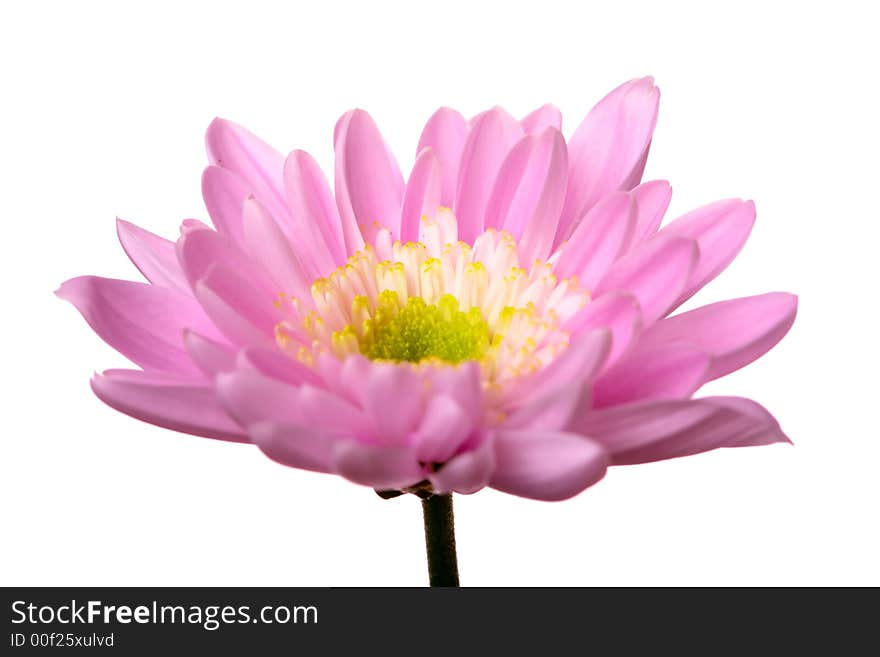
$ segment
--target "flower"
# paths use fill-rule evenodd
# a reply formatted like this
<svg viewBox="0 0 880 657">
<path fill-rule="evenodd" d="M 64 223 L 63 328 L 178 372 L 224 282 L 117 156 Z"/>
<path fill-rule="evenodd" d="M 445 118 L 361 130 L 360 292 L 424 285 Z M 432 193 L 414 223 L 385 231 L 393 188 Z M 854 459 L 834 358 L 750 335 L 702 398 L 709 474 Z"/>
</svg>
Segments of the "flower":
<svg viewBox="0 0 880 657">
<path fill-rule="evenodd" d="M 792 326 L 797 298 L 781 292 L 725 301 L 667 317 L 725 268 L 742 248 L 755 220 L 754 203 L 731 198 L 695 209 L 658 230 L 672 193 L 667 181 L 640 182 L 657 115 L 659 92 L 650 77 L 624 83 L 597 104 L 566 143 L 558 109 L 546 104 L 519 121 L 497 106 L 468 120 L 452 109 L 440 108 L 426 123 L 407 182 L 370 116 L 360 109 L 346 113 L 335 126 L 335 196 L 313 158 L 298 150 L 285 157 L 237 124 L 217 119 L 207 129 L 208 166 L 201 181 L 205 204 L 215 228 L 186 219 L 176 244 L 119 219 L 121 245 L 150 284 L 88 276 L 68 280 L 57 293 L 74 304 L 97 333 L 141 369 L 109 370 L 91 380 L 96 396 L 119 411 L 157 425 L 200 436 L 253 443 L 272 459 L 292 467 L 336 474 L 376 489 L 472 493 L 486 486 L 534 499 L 559 500 L 573 496 L 602 478 L 608 466 L 641 463 L 720 448 L 788 441 L 771 415 L 754 401 L 733 397 L 691 398 L 703 384 L 742 367 L 770 350 Z"/>
</svg>

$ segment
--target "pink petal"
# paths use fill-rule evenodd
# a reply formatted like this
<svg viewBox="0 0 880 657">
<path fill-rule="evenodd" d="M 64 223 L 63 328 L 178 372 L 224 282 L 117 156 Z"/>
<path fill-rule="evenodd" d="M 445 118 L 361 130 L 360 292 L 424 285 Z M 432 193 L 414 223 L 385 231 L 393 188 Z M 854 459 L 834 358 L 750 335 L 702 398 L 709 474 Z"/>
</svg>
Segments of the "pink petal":
<svg viewBox="0 0 880 657">
<path fill-rule="evenodd" d="M 419 234 L 419 224 L 423 216 L 432 217 L 441 205 L 441 190 L 442 180 L 440 163 L 432 149 L 427 148 L 418 155 L 406 186 L 401 215 L 401 226 L 400 241 L 405 242 L 418 242 Z"/>
<path fill-rule="evenodd" d="M 92 389 L 101 400 L 118 411 L 152 424 L 177 431 L 205 437 L 247 443 L 247 438 L 236 423 L 226 414 L 217 401 L 210 383 L 154 374 L 133 370 L 110 370 L 101 375 L 96 374 L 91 381 Z"/>
<path fill-rule="evenodd" d="M 287 238 L 267 210 L 256 199 L 250 198 L 245 201 L 243 211 L 243 248 L 255 261 L 260 262 L 276 284 L 276 288 L 286 296 L 292 295 L 300 299 L 311 299 L 310 282 L 299 260 L 292 250 Z"/>
<path fill-rule="evenodd" d="M 755 207 L 753 202 L 731 199 L 714 203 L 691 212 L 675 220 L 663 229 L 662 234 L 682 236 L 696 240 L 700 251 L 700 257 L 676 305 L 681 304 L 725 269 L 733 260 L 743 247 L 754 224 L 755 218 Z"/>
<path fill-rule="evenodd" d="M 514 430 L 518 429 L 554 431 L 566 429 L 571 419 L 585 404 L 589 397 L 589 391 L 583 383 L 577 382 L 560 382 L 560 386 L 555 390 L 538 398 L 527 401 L 517 408 L 501 425 L 506 430 Z"/>
<path fill-rule="evenodd" d="M 637 211 L 636 225 L 633 237 L 633 243 L 638 243 L 645 240 L 657 231 L 671 199 L 672 189 L 668 182 L 663 180 L 655 180 L 640 184 L 632 190 L 632 194 L 636 201 Z"/>
<path fill-rule="evenodd" d="M 491 440 L 484 440 L 477 449 L 462 452 L 447 462 L 438 470 L 427 476 L 433 488 L 437 493 L 454 492 L 465 494 L 472 494 L 487 486 L 495 464 L 494 451 Z"/>
<path fill-rule="evenodd" d="M 485 226 L 506 230 L 518 240 L 521 262 L 530 263 L 536 259 L 546 259 L 550 254 L 550 249 L 564 198 L 567 178 L 567 155 L 564 138 L 555 128 L 548 128 L 539 135 L 529 135 L 520 140 L 508 154 L 501 166 L 486 208 Z"/>
<path fill-rule="evenodd" d="M 255 286 L 237 271 L 219 264 L 212 267 L 195 285 L 195 296 L 213 322 L 232 343 L 237 345 L 260 344 L 274 344 L 274 328 L 284 317 L 273 305 L 275 298 Z"/>
<path fill-rule="evenodd" d="M 478 235 L 483 232 L 485 210 L 494 184 L 500 168 L 509 151 L 523 135 L 518 122 L 501 108 L 495 108 L 482 114 L 476 119 L 464 145 L 458 175 L 455 204 L 455 211 L 461 240 L 471 244 Z"/>
<path fill-rule="evenodd" d="M 195 231 L 205 230 L 203 231 L 213 232 L 209 226 L 198 220 L 194 219 L 185 219 L 181 222 L 180 229 L 180 235 L 183 236 Z"/>
<path fill-rule="evenodd" d="M 640 342 L 647 347 L 675 342 L 687 342 L 712 356 L 712 363 L 706 377 L 707 381 L 723 376 L 740 368 L 762 356 L 780 341 L 793 324 L 797 311 L 797 297 L 787 293 L 775 292 L 761 295 L 724 301 L 701 307 L 660 321 L 643 334 Z"/>
<path fill-rule="evenodd" d="M 296 403 L 305 421 L 303 426 L 319 426 L 324 430 L 335 435 L 346 436 L 354 436 L 360 438 L 373 438 L 371 420 L 363 411 L 336 394 L 310 385 L 305 384 L 299 387 L 299 393 Z"/>
<path fill-rule="evenodd" d="M 372 118 L 364 110 L 354 110 L 344 117 L 335 146 L 336 152 L 336 198 L 343 224 L 346 247 L 350 254 L 360 248 L 358 237 L 353 230 L 359 226 L 360 231 L 369 242 L 379 226 L 386 226 L 396 239 L 400 233 L 400 211 L 404 188 L 403 179 L 397 164 L 390 152 Z"/>
<path fill-rule="evenodd" d="M 374 246 L 377 257 L 381 260 L 390 260 L 394 257 L 392 251 L 394 239 L 389 229 L 385 227 L 380 227 L 376 224 L 372 233 L 364 231 L 364 235 L 369 235 L 369 240 Z"/>
<path fill-rule="evenodd" d="M 523 130 L 527 134 L 536 134 L 542 132 L 549 127 L 555 128 L 557 131 L 561 131 L 562 123 L 562 115 L 560 110 L 552 104 L 545 104 L 530 113 L 520 120 L 520 124 Z"/>
<path fill-rule="evenodd" d="M 632 195 L 626 192 L 617 192 L 608 195 L 593 207 L 583 218 L 562 250 L 562 254 L 555 268 L 555 273 L 561 278 L 577 277 L 579 283 L 589 290 L 595 289 L 612 265 L 627 249 L 632 239 L 636 218 L 636 206 Z"/>
<path fill-rule="evenodd" d="M 345 140 L 351 119 L 354 114 L 353 110 L 345 113 L 337 122 L 334 128 L 334 149 L 335 155 L 334 178 L 334 196 L 340 218 L 345 250 L 346 254 L 352 254 L 360 250 L 364 244 L 364 239 L 349 200 L 348 192 L 346 188 L 344 166 L 344 145 L 339 140 Z"/>
<path fill-rule="evenodd" d="M 241 244 L 243 239 L 242 218 L 242 209 L 245 198 L 254 194 L 249 185 L 240 177 L 231 171 L 217 166 L 209 166 L 204 170 L 202 178 L 202 193 L 204 202 L 212 222 L 218 231 L 236 243 Z"/>
<path fill-rule="evenodd" d="M 315 357 L 312 363 L 308 366 L 318 378 L 317 387 L 323 387 L 335 391 L 346 399 L 359 406 L 360 402 L 349 398 L 349 396 L 340 383 L 342 367 L 344 361 L 340 361 L 335 354 L 328 351 L 320 351 Z"/>
<path fill-rule="evenodd" d="M 498 431 L 495 438 L 495 468 L 490 481 L 491 486 L 501 491 L 528 498 L 549 501 L 563 500 L 572 497 L 600 480 L 604 475 L 608 465 L 608 454 L 602 446 L 580 435 L 553 431 Z"/>
<path fill-rule="evenodd" d="M 255 370 L 239 368 L 234 370 L 220 373 L 216 378 L 216 389 L 218 397 L 229 415 L 233 417 L 241 426 L 246 427 L 265 421 L 304 425 L 302 414 L 296 403 L 299 391 L 298 387 L 266 376 Z"/>
<path fill-rule="evenodd" d="M 364 407 L 365 389 L 364 382 L 368 380 L 373 366 L 372 361 L 359 354 L 347 356 L 339 369 L 338 382 L 331 383 L 326 374 L 327 369 L 326 362 L 330 361 L 338 363 L 338 359 L 332 355 L 325 359 L 319 357 L 318 365 L 323 367 L 321 371 L 329 388 L 338 390 L 339 394 L 343 395 L 352 403 L 360 407 Z"/>
<path fill-rule="evenodd" d="M 569 384 L 573 385 L 590 381 L 596 372 L 601 368 L 610 352 L 611 334 L 608 329 L 600 329 L 586 333 L 581 333 L 573 337 L 569 345 L 548 365 L 533 375 L 519 379 L 516 385 L 511 385 L 504 392 L 503 406 L 509 409 L 523 404 L 526 399 L 536 399 L 557 391 L 561 385 Z"/>
<path fill-rule="evenodd" d="M 259 263 L 249 257 L 228 238 L 213 230 L 197 228 L 183 232 L 177 243 L 177 256 L 189 284 L 194 288 L 197 282 L 204 277 L 209 270 L 218 265 L 235 272 L 248 284 L 270 296 L 273 301 L 279 291 Z"/>
<path fill-rule="evenodd" d="M 636 186 L 640 184 L 646 165 L 651 145 L 650 140 L 637 162 L 634 166 L 630 173 L 620 185 L 620 189 L 625 190 L 633 190 Z"/>
<path fill-rule="evenodd" d="M 591 302 L 565 324 L 564 329 L 573 334 L 591 331 L 604 328 L 611 332 L 611 349 L 603 367 L 606 368 L 618 360 L 634 341 L 641 329 L 641 314 L 638 302 L 631 294 L 620 292 L 611 292 Z"/>
<path fill-rule="evenodd" d="M 612 454 L 612 464 L 619 465 L 642 463 L 695 454 L 720 447 L 754 445 L 788 441 L 775 419 L 757 403 L 745 399 L 721 397 L 710 397 L 702 399 L 639 402 L 595 411 L 584 418 L 580 428 L 606 447 Z"/>
<path fill-rule="evenodd" d="M 238 357 L 238 363 L 241 367 L 254 369 L 266 376 L 294 385 L 307 384 L 318 387 L 323 387 L 323 381 L 313 368 L 286 354 L 281 352 L 274 348 L 260 347 L 247 347 L 241 351 Z"/>
<path fill-rule="evenodd" d="M 468 361 L 454 366 L 441 366 L 430 372 L 430 381 L 432 394 L 448 396 L 456 402 L 475 425 L 482 420 L 484 405 L 482 378 L 480 364 L 474 361 Z"/>
<path fill-rule="evenodd" d="M 533 196 L 540 192 L 540 181 L 522 179 L 536 146 L 536 138 L 529 134 L 517 142 L 502 162 L 486 207 L 484 227 L 508 230 L 517 241 L 521 236 L 529 213 L 527 208 L 524 212 L 516 205 L 515 198 L 521 185 L 525 188 L 523 192 Z M 535 178 L 538 171 L 534 171 L 531 178 Z M 544 166 L 546 175 L 546 160 Z"/>
<path fill-rule="evenodd" d="M 361 444 L 353 441 L 339 442 L 335 449 L 335 469 L 339 474 L 353 482 L 379 489 L 391 490 L 405 488 L 421 481 L 424 477 L 423 472 L 410 448 L 384 446 L 380 447 Z"/>
<path fill-rule="evenodd" d="M 363 383 L 369 379 L 373 366 L 373 362 L 360 354 L 353 354 L 346 357 L 341 362 L 334 354 L 323 352 L 318 354 L 314 364 L 315 373 L 320 377 L 324 387 L 335 392 L 355 406 L 362 408 L 365 403 L 366 387 Z"/>
<path fill-rule="evenodd" d="M 336 473 L 334 451 L 338 443 L 338 439 L 312 427 L 308 427 L 270 422 L 261 422 L 249 427 L 249 434 L 253 443 L 257 445 L 269 458 L 285 466 L 312 471 L 328 473 Z"/>
<path fill-rule="evenodd" d="M 459 165 L 468 131 L 467 123 L 460 113 L 448 108 L 440 108 L 431 117 L 426 124 L 418 144 L 417 154 L 421 153 L 425 148 L 431 148 L 440 163 L 441 187 L 440 204 L 451 208 L 454 202 Z"/>
<path fill-rule="evenodd" d="M 362 412 L 333 393 L 305 384 L 297 386 L 266 376 L 255 370 L 240 368 L 234 371 L 220 374 L 216 380 L 217 393 L 227 411 L 243 426 L 250 426 L 265 421 L 319 428 L 322 432 L 340 437 L 363 436 L 368 427 L 367 419 Z"/>
<path fill-rule="evenodd" d="M 410 432 L 415 430 L 424 408 L 421 392 L 422 381 L 418 372 L 406 364 L 373 362 L 366 381 L 360 384 L 365 386 L 363 393 L 363 409 L 370 417 L 375 427 L 377 438 L 384 444 L 400 444 L 408 438 Z"/>
<path fill-rule="evenodd" d="M 427 463 L 443 463 L 450 459 L 474 429 L 473 423 L 455 401 L 443 394 L 431 397 L 418 428 L 412 437 L 412 443 L 415 447 L 418 460 Z"/>
<path fill-rule="evenodd" d="M 172 288 L 191 296 L 191 289 L 181 269 L 177 259 L 174 242 L 169 241 L 124 220 L 117 219 L 117 234 L 123 248 L 133 263 L 148 281 L 158 286 Z"/>
<path fill-rule="evenodd" d="M 732 440 L 726 447 L 742 447 L 767 445 L 781 442 L 792 444 L 792 442 L 782 430 L 778 423 L 765 408 L 753 400 L 739 397 L 722 396 L 711 398 L 714 404 L 724 407 L 743 416 L 750 417 L 760 427 L 753 431 L 743 433 L 739 439 Z M 772 427 L 772 430 L 764 430 L 764 426 Z"/>
<path fill-rule="evenodd" d="M 633 175 L 644 163 L 643 157 L 650 143 L 657 115 L 660 91 L 654 86 L 652 78 L 647 77 L 625 83 L 603 98 L 590 112 L 569 140 L 570 171 L 568 192 L 554 247 L 570 237 L 575 221 L 603 196 L 618 189 L 630 189 L 634 183 Z"/>
<path fill-rule="evenodd" d="M 540 191 L 538 197 L 533 197 L 534 205 L 531 215 L 525 217 L 525 229 L 519 243 L 520 257 L 526 262 L 537 260 L 545 260 L 550 256 L 553 242 L 563 204 L 567 182 L 568 158 L 565 141 L 558 129 L 550 127 L 536 137 L 534 149 L 524 176 L 532 179 Z M 517 201 L 521 200 L 525 204 L 529 198 L 527 194 L 518 196 Z M 527 190 L 529 185 L 523 184 L 519 189 Z"/>
<path fill-rule="evenodd" d="M 687 345 L 668 345 L 664 347 L 651 349 L 637 348 L 595 380 L 593 391 L 593 407 L 599 408 L 641 400 L 689 398 L 703 383 L 710 364 L 710 357 L 703 352 Z"/>
<path fill-rule="evenodd" d="M 220 336 L 195 300 L 173 289 L 120 280 L 89 276 L 83 276 L 66 281 L 55 294 L 70 302 L 77 308 L 94 331 L 111 346 L 135 363 L 146 369 L 189 375 L 201 374 L 201 370 L 190 359 L 183 347 L 183 331 L 187 328 L 196 329 L 216 338 Z"/>
<path fill-rule="evenodd" d="M 292 218 L 291 237 L 294 247 L 302 246 L 296 250 L 315 277 L 326 276 L 336 266 L 344 266 L 347 257 L 341 219 L 332 194 L 323 172 L 313 158 L 303 151 L 295 150 L 287 158 L 284 168 L 284 181 L 287 200 Z"/>
<path fill-rule="evenodd" d="M 228 344 L 208 338 L 194 331 L 184 329 L 183 341 L 186 351 L 195 364 L 207 375 L 212 376 L 220 372 L 231 370 L 235 365 L 235 351 Z"/>
<path fill-rule="evenodd" d="M 614 290 L 632 294 L 640 304 L 644 326 L 648 326 L 666 313 L 681 294 L 698 259 L 699 253 L 696 243 L 692 240 L 679 237 L 657 237 L 633 249 L 614 264 L 595 289 L 595 298 Z"/>
<path fill-rule="evenodd" d="M 283 175 L 284 157 L 276 150 L 242 127 L 232 122 L 218 118 L 211 123 L 206 134 L 206 144 L 210 163 L 231 171 L 244 181 L 249 189 L 274 215 L 287 218 L 287 211 L 284 194 Z"/>
</svg>

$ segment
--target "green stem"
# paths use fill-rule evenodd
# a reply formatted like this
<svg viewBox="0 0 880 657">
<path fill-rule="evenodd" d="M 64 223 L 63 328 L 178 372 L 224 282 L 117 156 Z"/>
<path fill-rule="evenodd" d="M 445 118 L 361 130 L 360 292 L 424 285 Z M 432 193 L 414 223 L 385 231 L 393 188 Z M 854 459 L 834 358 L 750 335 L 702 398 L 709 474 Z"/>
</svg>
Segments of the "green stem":
<svg viewBox="0 0 880 657">
<path fill-rule="evenodd" d="M 451 494 L 433 494 L 422 499 L 427 557 L 430 587 L 458 587 L 459 583 L 454 527 L 453 503 Z"/>
</svg>

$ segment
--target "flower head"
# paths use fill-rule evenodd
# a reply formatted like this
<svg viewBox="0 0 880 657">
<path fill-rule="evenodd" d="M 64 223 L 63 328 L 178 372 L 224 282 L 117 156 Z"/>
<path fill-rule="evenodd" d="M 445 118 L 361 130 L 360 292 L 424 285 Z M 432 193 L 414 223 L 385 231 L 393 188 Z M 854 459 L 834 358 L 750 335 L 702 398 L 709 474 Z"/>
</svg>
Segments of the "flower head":
<svg viewBox="0 0 880 657">
<path fill-rule="evenodd" d="M 726 446 L 758 445 L 787 440 L 770 414 L 752 400 L 729 397 L 691 398 L 698 388 L 757 359 L 779 341 L 795 320 L 796 298 L 783 292 L 730 300 L 667 316 L 725 268 L 741 250 L 755 220 L 754 204 L 732 198 L 699 208 L 659 228 L 672 192 L 666 181 L 640 182 L 657 114 L 659 93 L 650 77 L 625 83 L 597 104 L 566 143 L 558 110 L 546 105 L 518 121 L 497 107 L 469 119 L 443 107 L 430 118 L 421 136 L 414 165 L 406 182 L 371 117 L 361 109 L 346 113 L 335 126 L 335 195 L 312 157 L 299 150 L 285 157 L 244 129 L 219 119 L 207 129 L 208 165 L 201 184 L 213 227 L 187 219 L 175 244 L 120 219 L 117 227 L 123 247 L 150 284 L 90 277 L 64 282 L 58 294 L 75 304 L 95 331 L 141 369 L 110 370 L 92 380 L 95 393 L 110 406 L 145 421 L 196 435 L 253 443 L 272 458 L 291 467 L 333 473 L 378 489 L 474 492 L 486 486 L 539 500 L 571 497 L 602 478 L 608 466 L 666 459 Z"/>
</svg>

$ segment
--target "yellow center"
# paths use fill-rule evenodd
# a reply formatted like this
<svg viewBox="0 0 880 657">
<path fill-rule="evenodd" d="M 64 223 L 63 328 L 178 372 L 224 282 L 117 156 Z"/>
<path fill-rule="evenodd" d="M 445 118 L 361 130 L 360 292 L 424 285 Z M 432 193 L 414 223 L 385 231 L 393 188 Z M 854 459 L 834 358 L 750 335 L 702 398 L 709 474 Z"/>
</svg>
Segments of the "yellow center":
<svg viewBox="0 0 880 657">
<path fill-rule="evenodd" d="M 486 384 L 495 384 L 544 367 L 569 343 L 564 323 L 590 300 L 589 292 L 580 288 L 574 279 L 557 280 L 549 263 L 535 262 L 524 268 L 512 236 L 489 228 L 470 245 L 457 240 L 455 218 L 447 211 L 434 221 L 423 221 L 421 242 L 402 243 L 378 239 L 350 257 L 344 266 L 312 284 L 310 302 L 282 297 L 277 305 L 288 317 L 276 325 L 276 339 L 282 348 L 309 364 L 320 354 L 329 352 L 341 360 L 358 353 L 371 359 L 415 363 L 426 362 L 456 364 L 466 361 L 478 361 Z"/>
<path fill-rule="evenodd" d="M 375 309 L 371 309 L 370 299 L 362 295 L 356 296 L 352 303 L 352 317 L 361 319 L 360 325 L 351 324 L 333 334 L 334 345 L 341 351 L 346 352 L 352 339 L 357 341 L 359 352 L 371 359 L 416 362 L 428 359 L 436 359 L 453 364 L 468 360 L 480 360 L 490 346 L 490 329 L 479 308 L 473 307 L 466 312 L 460 311 L 458 299 L 449 294 L 442 295 L 437 304 L 428 304 L 420 297 L 410 297 L 403 306 L 396 291 L 386 290 L 378 295 Z"/>
</svg>

